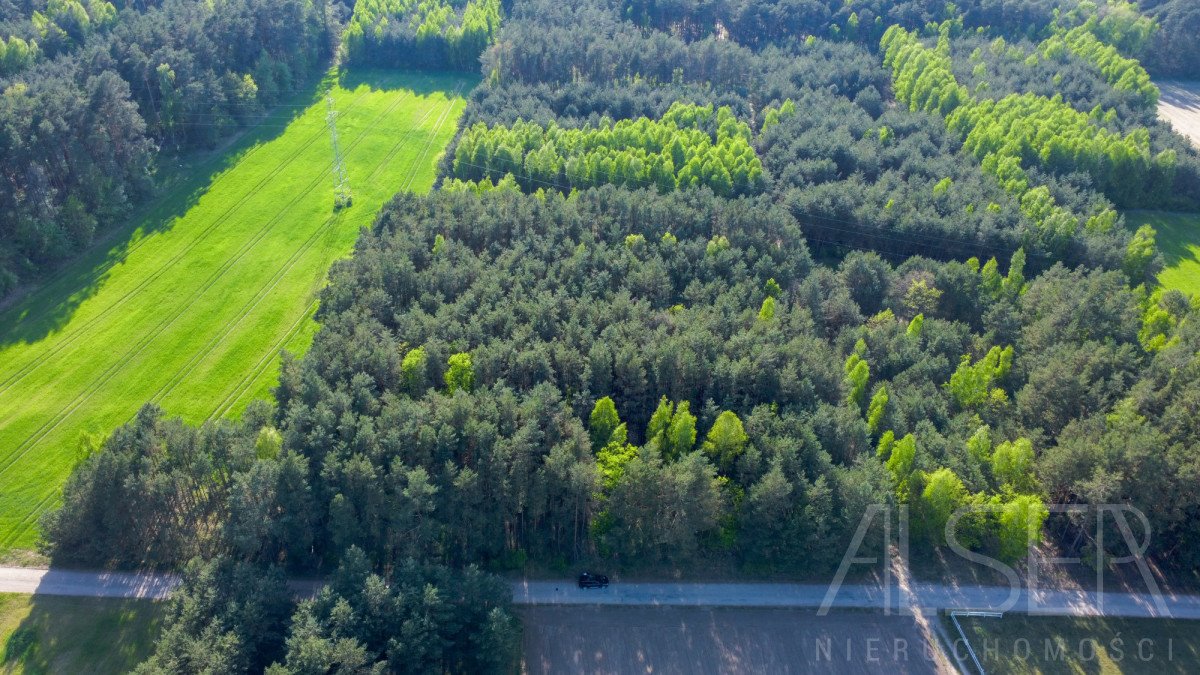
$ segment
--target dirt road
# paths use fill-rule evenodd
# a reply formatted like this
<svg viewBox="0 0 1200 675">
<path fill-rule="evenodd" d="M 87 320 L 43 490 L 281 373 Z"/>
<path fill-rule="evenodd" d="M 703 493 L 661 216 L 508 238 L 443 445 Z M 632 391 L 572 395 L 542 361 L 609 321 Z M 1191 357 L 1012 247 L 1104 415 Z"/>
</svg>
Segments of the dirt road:
<svg viewBox="0 0 1200 675">
<path fill-rule="evenodd" d="M 1175 131 L 1191 139 L 1194 144 L 1200 147 L 1200 82 L 1163 81 L 1158 83 L 1161 93 L 1158 112 L 1160 118 L 1169 122 Z"/>
</svg>

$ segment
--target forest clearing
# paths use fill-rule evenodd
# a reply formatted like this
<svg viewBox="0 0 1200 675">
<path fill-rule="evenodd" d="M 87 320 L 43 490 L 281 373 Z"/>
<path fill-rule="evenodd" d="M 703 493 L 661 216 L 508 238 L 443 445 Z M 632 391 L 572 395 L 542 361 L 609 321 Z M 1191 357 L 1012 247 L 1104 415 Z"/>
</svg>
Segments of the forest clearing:
<svg viewBox="0 0 1200 675">
<path fill-rule="evenodd" d="M 1164 268 L 1158 275 L 1158 282 L 1163 288 L 1193 294 L 1200 292 L 1200 214 L 1179 213 L 1152 211 L 1134 211 L 1127 214 L 1130 226 L 1135 228 L 1148 224 L 1156 230 L 1156 242 L 1163 256 Z"/>
</svg>

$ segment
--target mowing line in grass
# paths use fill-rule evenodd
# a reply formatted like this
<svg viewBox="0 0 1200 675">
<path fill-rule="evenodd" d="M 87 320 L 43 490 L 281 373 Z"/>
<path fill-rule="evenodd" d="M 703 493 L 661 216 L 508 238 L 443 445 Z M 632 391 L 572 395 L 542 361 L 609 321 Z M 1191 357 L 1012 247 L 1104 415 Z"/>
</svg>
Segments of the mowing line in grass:
<svg viewBox="0 0 1200 675">
<path fill-rule="evenodd" d="M 90 390 L 81 393 L 60 415 L 50 428 L 42 431 L 52 421 L 48 421 L 16 449 L 16 457 L 10 460 L 6 459 L 0 466 L 0 477 L 35 444 L 56 428 L 88 400 L 94 392 L 102 386 L 131 359 L 137 356 L 164 331 L 169 328 L 191 308 L 193 304 L 216 284 L 221 278 L 259 243 L 280 220 L 286 212 L 319 184 L 332 169 L 332 165 L 324 171 L 318 173 L 305 189 L 298 193 L 242 247 L 235 257 L 230 259 L 209 277 L 205 285 L 198 291 L 171 317 L 158 324 L 145 338 L 111 366 Z M 403 98 L 399 96 L 394 103 L 373 121 L 377 122 L 392 112 Z M 357 135 L 348 147 L 347 154 L 367 135 L 365 130 Z M 279 175 L 277 170 L 271 175 Z"/>
<path fill-rule="evenodd" d="M 313 108 L 314 104 L 324 100 L 325 94 L 314 98 L 314 92 L 330 92 L 339 78 L 339 73 L 336 69 L 326 72 L 323 78 L 313 86 L 276 90 L 280 93 L 291 95 L 290 101 L 309 99 L 304 103 L 274 103 L 258 121 L 239 125 L 238 130 L 223 151 L 182 155 L 161 155 L 158 164 L 160 189 L 157 196 L 135 209 L 128 220 L 136 222 L 160 220 L 156 214 L 178 196 L 177 191 L 183 189 L 187 173 L 207 172 L 210 165 L 219 165 L 231 157 L 234 162 L 219 169 L 217 173 L 227 172 L 253 155 L 267 144 L 253 130 L 277 127 L 289 115 L 296 116 Z M 58 275 L 32 290 L 23 298 L 12 298 L 13 303 L 0 303 L 0 318 L 27 321 L 39 319 L 52 307 L 52 303 L 39 302 L 39 298 L 63 285 L 73 283 L 85 286 L 99 280 L 103 273 L 153 239 L 142 227 L 130 231 L 130 241 L 120 257 L 110 257 L 93 269 L 88 277 L 80 282 Z M 9 309 L 22 299 L 27 302 L 24 311 L 17 316 L 9 316 Z M 227 103 L 225 105 L 244 106 L 258 113 L 261 109 L 260 103 Z M 92 252 L 84 252 L 79 259 L 91 258 Z M 252 141 L 244 153 L 237 149 Z M 191 172 L 182 169 L 190 165 Z M 93 252 L 102 252 L 96 246 Z M 358 98 L 347 106 L 352 107 Z M 117 229 L 108 235 L 119 233 Z M 223 115 L 212 115 L 224 119 Z"/>
<path fill-rule="evenodd" d="M 332 164 L 315 177 L 309 185 L 284 206 L 281 211 L 256 233 L 255 237 L 244 245 L 239 254 L 216 272 L 201 290 L 192 296 L 188 303 L 173 316 L 159 324 L 152 332 L 133 348 L 120 359 L 112 364 L 97 383 L 77 397 L 50 428 L 28 439 L 18 447 L 16 457 L 0 466 L 0 477 L 4 474 L 43 438 L 64 422 L 92 397 L 94 393 L 134 358 L 141 354 L 155 339 L 179 320 L 193 304 L 209 290 L 238 261 L 260 242 L 286 211 L 320 183 L 332 169 Z M 401 96 L 372 122 L 370 126 L 359 133 L 347 148 L 347 155 L 363 139 L 369 129 L 395 109 L 404 96 Z M 34 513 L 41 510 L 54 495 L 50 492 L 30 515 L 19 523 L 18 527 L 26 526 Z M 11 543 L 7 540 L 0 541 L 0 549 L 5 548 Z"/>
<path fill-rule="evenodd" d="M 445 76 L 372 73 L 350 91 L 338 85 L 332 92 L 338 100 L 362 102 L 340 107 L 339 130 L 348 140 L 346 158 L 355 202 L 332 218 L 332 193 L 320 187 L 332 168 L 327 143 L 306 143 L 324 117 L 324 103 L 317 103 L 254 153 L 213 178 L 206 191 L 183 208 L 171 227 L 146 238 L 83 302 L 74 305 L 60 330 L 32 342 L 5 340 L 6 326 L 0 334 L 0 378 L 21 378 L 0 391 L 0 473 L 6 488 L 0 495 L 0 549 L 32 545 L 36 515 L 53 503 L 75 457 L 80 434 L 101 438 L 153 398 L 169 413 L 196 423 L 216 414 L 234 414 L 276 378 L 280 348 L 304 347 L 311 339 L 316 295 L 324 284 L 329 264 L 350 252 L 360 227 L 368 225 L 383 202 L 404 185 L 427 191 L 435 177 L 434 150 L 448 142 L 465 101 L 452 93 L 454 79 Z M 17 305 L 11 316 L 28 316 L 45 308 Z M 168 271 L 162 264 L 189 249 Z M 37 364 L 28 374 L 12 374 L 32 362 Z M 225 225 L 208 229 L 226 210 Z M 67 276 L 80 281 L 87 276 L 68 269 Z"/>
<path fill-rule="evenodd" d="M 53 308 L 53 302 L 40 302 L 43 298 L 63 285 L 70 284 L 73 280 L 57 275 L 21 297 L 13 297 L 11 303 L 0 301 L 0 318 L 37 323 Z M 164 157 L 160 161 L 159 194 L 130 213 L 130 221 L 152 220 L 158 211 L 168 206 L 185 186 L 180 185 L 182 170 L 189 160 L 185 157 Z M 130 240 L 119 256 L 111 256 L 91 270 L 85 278 L 75 283 L 87 286 L 100 280 L 104 273 L 146 244 L 152 237 L 140 227 L 130 231 Z M 275 127 L 288 114 L 295 114 L 290 108 L 308 109 L 312 103 L 297 105 L 273 104 L 261 123 L 243 124 L 230 147 L 236 147 L 254 139 L 253 129 Z M 236 161 L 222 170 L 227 171 L 248 159 L 264 146 L 264 142 L 256 141 L 242 154 L 231 151 Z M 213 151 L 210 155 L 197 162 L 194 168 L 198 171 L 221 160 L 229 155 Z M 104 240 L 98 240 L 91 251 L 84 251 L 74 263 L 91 258 Z M 23 300 L 23 311 L 16 316 L 8 309 Z M 112 237 L 121 233 L 119 227 L 103 236 Z M 312 94 L 311 89 L 304 89 L 305 93 Z M 176 167 L 171 163 L 181 159 Z"/>
<path fill-rule="evenodd" d="M 306 312 L 300 316 L 287 333 L 276 342 L 259 360 L 205 419 L 210 421 L 230 412 L 260 375 L 271 366 L 271 359 L 279 354 L 286 344 L 290 342 L 302 329 L 306 320 L 313 320 L 320 300 L 313 300 Z"/>
<path fill-rule="evenodd" d="M 158 390 L 150 400 L 156 403 L 171 392 L 179 382 L 185 378 L 218 346 L 225 340 L 262 301 L 272 291 L 276 288 L 282 279 L 323 234 L 336 224 L 339 214 L 334 214 L 327 218 L 322 227 L 314 232 L 275 275 L 268 286 L 264 288 L 242 308 L 235 319 L 228 324 L 223 332 L 214 336 L 204 348 L 197 352 L 182 369 Z M 412 128 L 405 132 L 393 146 L 393 150 L 377 168 L 376 172 L 385 166 L 401 143 L 433 113 L 435 109 L 431 107 L 423 118 Z M 447 105 L 443 114 L 443 118 L 452 106 Z"/>
<path fill-rule="evenodd" d="M 139 293 L 173 267 L 215 230 L 229 220 L 229 216 L 234 213 L 254 195 L 256 191 L 288 167 L 299 155 L 316 141 L 325 136 L 324 126 L 310 137 L 270 173 L 266 175 L 223 212 L 216 217 L 208 227 L 203 230 L 182 250 L 169 260 L 155 273 L 146 277 L 143 281 L 68 335 L 50 353 L 32 359 L 19 369 L 0 383 L 0 395 L 17 384 L 49 359 L 71 346 L 92 327 Z M 348 105 L 350 109 L 367 94 L 362 94 Z M 147 239 L 141 239 L 139 244 Z"/>
<path fill-rule="evenodd" d="M 420 163 L 427 155 L 434 136 L 430 136 L 422 150 L 421 154 L 413 163 L 414 166 Z M 410 171 L 404 184 L 401 189 L 407 192 L 410 188 L 414 174 Z M 449 107 L 439 118 L 437 122 L 437 128 L 440 129 L 444 122 L 449 112 Z M 461 83 L 456 85 L 453 96 L 457 96 L 461 89 Z"/>
<path fill-rule="evenodd" d="M 23 367 L 0 384 L 0 394 L 4 393 L 58 353 L 72 346 L 93 326 L 131 299 L 183 259 L 215 230 L 229 220 L 229 216 L 234 213 L 260 188 L 290 165 L 299 155 L 316 141 L 325 136 L 323 128 L 312 136 L 270 173 L 249 189 L 236 201 L 216 218 L 183 249 L 170 259 L 155 273 L 145 278 L 142 282 L 67 336 L 50 353 L 31 360 Z"/>
<path fill-rule="evenodd" d="M 209 421 L 233 411 L 268 368 L 272 365 L 271 360 L 291 341 L 301 332 L 306 318 L 310 318 L 317 311 L 318 301 L 314 299 L 312 304 L 280 340 L 260 357 L 257 363 L 228 395 L 204 418 Z M 425 158 L 439 132 L 455 106 L 450 105 L 439 115 L 434 132 L 426 141 L 419 158 L 409 163 L 408 177 L 401 189 L 407 191 L 412 184 L 416 174 L 415 170 Z M 374 183 L 374 179 L 402 147 L 408 133 L 392 147 L 385 159 L 367 179 L 368 183 Z M 453 96 L 457 96 L 462 88 L 462 83 L 457 83 Z"/>
<path fill-rule="evenodd" d="M 76 332 L 82 332 L 97 320 L 105 317 L 109 312 L 133 297 L 180 260 L 220 224 L 228 220 L 228 216 L 236 211 L 259 188 L 275 177 L 316 140 L 324 136 L 323 130 L 310 138 L 294 153 L 262 179 L 221 215 L 182 251 L 161 268 L 132 290 L 124 295 L 115 305 L 107 307 Z M 244 244 L 238 255 L 226 261 L 225 265 L 209 278 L 215 283 L 227 269 L 235 264 L 259 241 L 267 234 L 269 229 L 287 209 L 298 201 L 321 180 L 323 176 L 317 176 L 304 192 L 298 193 L 276 216 L 258 231 L 258 236 Z M 63 348 L 72 344 L 80 336 L 76 335 L 34 364 L 49 362 L 48 358 L 57 354 Z M 393 111 L 404 98 L 400 97 L 375 120 L 377 121 Z M 351 143 L 351 148 L 361 139 L 361 135 Z M 1 395 L 9 387 L 0 388 Z M 201 293 L 209 288 L 211 284 L 201 289 Z M 366 94 L 362 94 L 355 101 L 361 100 Z M 349 107 L 353 108 L 353 101 Z"/>
<path fill-rule="evenodd" d="M 13 463 L 27 452 L 36 443 L 56 428 L 76 411 L 127 362 L 140 354 L 156 337 L 176 322 L 193 303 L 195 299 L 209 290 L 219 277 L 224 275 L 226 268 L 222 268 L 201 290 L 189 303 L 174 316 L 161 322 L 151 334 L 145 338 L 109 368 L 102 377 L 100 382 L 81 394 L 73 405 L 69 404 L 68 408 L 52 426 L 36 436 L 31 443 L 27 441 L 29 447 L 20 446 L 25 449 L 19 453 L 18 457 L 0 469 L 0 475 L 4 474 Z M 296 198 L 289 202 L 275 219 L 260 231 L 258 235 L 244 246 L 243 251 L 236 259 L 239 259 L 255 244 L 260 240 L 270 226 L 275 223 L 282 214 L 286 210 L 308 191 L 323 179 L 326 172 L 319 174 L 307 188 L 299 193 Z M 366 129 L 357 135 L 349 148 L 350 150 L 365 136 Z M 392 106 L 369 125 L 368 129 L 376 122 L 381 119 L 398 104 L 399 98 Z M 43 499 L 37 506 L 43 507 L 47 499 Z M 28 520 L 23 520 L 18 526 L 26 525 Z M 4 541 L 0 546 L 7 545 L 8 541 Z"/>
</svg>

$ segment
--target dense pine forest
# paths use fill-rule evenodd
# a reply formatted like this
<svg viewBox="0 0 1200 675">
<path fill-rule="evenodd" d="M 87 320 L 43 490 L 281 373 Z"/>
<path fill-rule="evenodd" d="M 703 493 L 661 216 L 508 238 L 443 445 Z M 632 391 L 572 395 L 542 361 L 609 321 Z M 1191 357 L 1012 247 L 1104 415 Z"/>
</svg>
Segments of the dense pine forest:
<svg viewBox="0 0 1200 675">
<path fill-rule="evenodd" d="M 1149 553 L 1170 574 L 1200 568 L 1200 300 L 1159 286 L 1156 231 L 1127 225 L 1126 209 L 1200 210 L 1200 154 L 1154 114 L 1159 93 L 1150 76 L 1200 78 L 1200 11 L 1190 2 L 909 1 L 769 0 L 662 3 L 644 0 L 320 4 L 242 0 L 194 5 L 168 0 L 158 7 L 0 5 L 8 32 L 3 107 L 7 177 L 0 198 L 7 285 L 80 248 L 151 189 L 156 154 L 211 145 L 323 67 L 335 41 L 349 63 L 479 71 L 483 78 L 441 163 L 440 188 L 427 197 L 399 193 L 331 273 L 316 316 L 322 325 L 307 355 L 286 354 L 273 400 L 255 403 L 240 418 L 190 426 L 149 405 L 81 461 L 42 527 L 44 549 L 57 564 L 182 571 L 163 639 L 141 672 L 510 671 L 520 630 L 499 573 L 562 575 L 588 564 L 631 575 L 715 571 L 736 578 L 814 578 L 835 569 L 869 504 L 906 505 L 912 512 L 915 556 L 946 546 L 945 524 L 959 506 L 984 505 L 957 530 L 967 547 L 1015 563 L 1038 545 L 1094 563 L 1127 553 L 1115 525 L 1101 542 L 1094 523 L 1049 508 L 1127 503 L 1145 511 L 1153 531 Z M 317 598 L 294 603 L 287 576 L 329 577 Z"/>
</svg>

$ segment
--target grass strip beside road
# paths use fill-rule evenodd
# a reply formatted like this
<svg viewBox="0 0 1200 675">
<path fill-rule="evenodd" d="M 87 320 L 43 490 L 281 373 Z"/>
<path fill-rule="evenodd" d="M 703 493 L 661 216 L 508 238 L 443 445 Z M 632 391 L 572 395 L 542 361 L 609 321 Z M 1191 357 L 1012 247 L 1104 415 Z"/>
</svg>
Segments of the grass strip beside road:
<svg viewBox="0 0 1200 675">
<path fill-rule="evenodd" d="M 125 673 L 149 656 L 160 632 L 164 605 L 148 600 L 61 597 L 0 594 L 0 647 L 2 654 L 0 673 Z"/>
<path fill-rule="evenodd" d="M 1141 619 L 1098 617 L 1056 617 L 1007 614 L 1001 618 L 958 617 L 964 632 L 986 671 L 992 675 L 1015 673 L 1055 674 L 1060 673 L 1137 674 L 1200 673 L 1200 621 L 1171 619 Z M 959 638 L 948 617 L 942 617 L 948 632 L 955 640 Z M 965 646 L 957 645 L 959 655 L 968 659 Z"/>
</svg>

